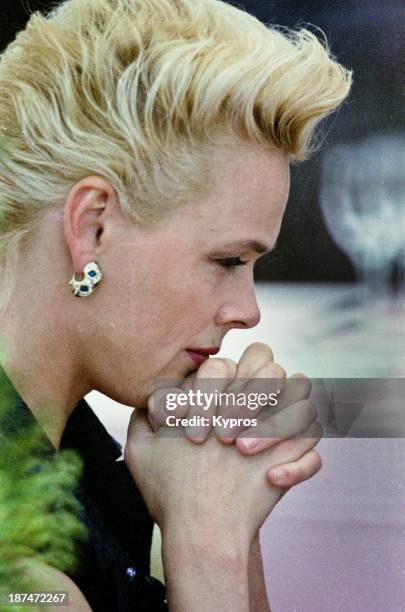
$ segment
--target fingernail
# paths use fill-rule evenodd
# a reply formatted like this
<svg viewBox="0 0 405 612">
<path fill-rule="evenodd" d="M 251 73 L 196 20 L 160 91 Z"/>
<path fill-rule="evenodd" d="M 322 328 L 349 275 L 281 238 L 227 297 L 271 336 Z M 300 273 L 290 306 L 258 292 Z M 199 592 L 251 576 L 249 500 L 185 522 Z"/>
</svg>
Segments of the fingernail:
<svg viewBox="0 0 405 612">
<path fill-rule="evenodd" d="M 205 441 L 207 432 L 202 429 L 202 428 L 190 426 L 185 429 L 185 431 L 186 437 L 191 441 L 196 444 L 200 444 Z"/>
<path fill-rule="evenodd" d="M 234 437 L 222 437 L 220 434 L 219 436 L 219 440 L 223 443 L 227 445 L 234 444 L 232 443 L 236 440 L 235 439 Z"/>
<path fill-rule="evenodd" d="M 258 446 L 259 445 L 259 441 L 258 439 L 242 438 L 241 441 L 242 445 L 244 446 L 246 450 L 252 450 Z"/>
<path fill-rule="evenodd" d="M 281 482 L 285 480 L 287 476 L 287 471 L 283 468 L 274 468 L 276 469 L 272 469 L 269 473 L 271 480 L 277 482 Z"/>
<path fill-rule="evenodd" d="M 200 437 L 190 437 L 189 439 L 192 443 L 197 444 L 203 444 L 201 443 L 205 442 L 204 438 Z"/>
</svg>

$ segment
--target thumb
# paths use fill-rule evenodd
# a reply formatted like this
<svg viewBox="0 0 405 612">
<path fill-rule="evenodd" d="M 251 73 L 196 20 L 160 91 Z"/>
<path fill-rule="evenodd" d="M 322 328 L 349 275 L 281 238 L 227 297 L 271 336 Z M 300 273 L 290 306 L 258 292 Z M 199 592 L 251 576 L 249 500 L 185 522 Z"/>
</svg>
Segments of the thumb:
<svg viewBox="0 0 405 612">
<path fill-rule="evenodd" d="M 147 410 L 143 409 L 135 408 L 132 413 L 128 428 L 128 432 L 127 436 L 128 440 L 134 441 L 135 439 L 142 440 L 149 437 L 153 436 L 153 431 L 149 423 L 147 415 Z"/>
</svg>

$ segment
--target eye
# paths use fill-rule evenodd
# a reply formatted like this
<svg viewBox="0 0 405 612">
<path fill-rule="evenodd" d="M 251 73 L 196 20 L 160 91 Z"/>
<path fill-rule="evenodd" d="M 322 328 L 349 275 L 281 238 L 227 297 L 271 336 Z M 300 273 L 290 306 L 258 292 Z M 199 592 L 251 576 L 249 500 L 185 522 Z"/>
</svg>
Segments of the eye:
<svg viewBox="0 0 405 612">
<path fill-rule="evenodd" d="M 215 259 L 215 262 L 219 264 L 221 267 L 226 268 L 232 271 L 237 267 L 239 266 L 243 266 L 247 265 L 248 262 L 243 260 L 239 257 L 227 257 L 229 258 L 225 258 Z"/>
</svg>

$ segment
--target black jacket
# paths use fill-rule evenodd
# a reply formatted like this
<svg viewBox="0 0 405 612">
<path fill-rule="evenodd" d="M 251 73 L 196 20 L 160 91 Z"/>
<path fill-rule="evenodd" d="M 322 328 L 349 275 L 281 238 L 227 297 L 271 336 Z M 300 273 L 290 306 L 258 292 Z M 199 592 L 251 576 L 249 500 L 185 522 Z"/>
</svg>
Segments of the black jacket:
<svg viewBox="0 0 405 612">
<path fill-rule="evenodd" d="M 116 461 L 121 455 L 121 447 L 109 434 L 86 402 L 81 400 L 70 417 L 61 440 L 61 449 L 71 448 L 77 451 L 83 460 L 83 472 L 77 496 L 84 509 L 82 519 L 88 529 L 88 539 L 81 544 L 78 569 L 70 576 L 83 593 L 94 612 L 167 611 L 165 587 L 150 575 L 150 552 L 153 523 L 142 497 L 123 461 Z M 20 397 L 16 394 L 6 418 L 2 420 L 2 433 L 8 430 L 16 431 L 35 422 L 34 416 Z M 46 441 L 50 454 L 55 452 L 50 442 Z M 1 379 L 7 378 L 0 367 Z"/>
</svg>

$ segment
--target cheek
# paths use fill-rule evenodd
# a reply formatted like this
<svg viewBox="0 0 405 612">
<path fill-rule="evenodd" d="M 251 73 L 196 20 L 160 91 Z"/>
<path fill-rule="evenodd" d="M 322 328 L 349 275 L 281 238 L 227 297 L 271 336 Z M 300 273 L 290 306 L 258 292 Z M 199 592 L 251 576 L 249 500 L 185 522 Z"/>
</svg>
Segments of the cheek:
<svg viewBox="0 0 405 612">
<path fill-rule="evenodd" d="M 186 270 L 183 274 L 167 275 L 156 284 L 147 292 L 148 312 L 150 317 L 154 317 L 156 321 L 160 321 L 159 327 L 176 328 L 184 321 L 196 321 L 206 319 L 212 309 L 215 294 L 214 287 L 210 283 L 192 270 Z"/>
<path fill-rule="evenodd" d="M 141 397 L 148 397 L 153 391 L 156 378 L 183 378 L 196 366 L 187 359 L 184 349 L 190 346 L 194 346 L 204 340 L 209 343 L 214 317 L 212 301 L 194 288 L 182 287 L 177 291 L 168 291 L 162 287 L 160 291 L 151 290 L 144 293 L 136 313 L 128 299 L 124 310 L 117 311 L 115 315 L 123 314 L 121 319 L 111 330 L 109 337 L 108 355 L 111 362 L 107 365 L 114 370 L 113 364 L 120 363 L 119 381 L 129 381 L 125 388 L 131 391 L 135 379 L 137 397 L 122 403 L 140 403 Z"/>
<path fill-rule="evenodd" d="M 150 261 L 143 269 L 138 267 L 134 278 L 124 287 L 116 287 L 117 294 L 114 304 L 117 309 L 117 317 L 122 319 L 119 326 L 126 348 L 135 341 L 136 346 L 146 355 L 154 354 L 156 350 L 163 352 L 168 357 L 175 352 L 177 346 L 189 346 L 190 339 L 199 335 L 211 325 L 215 314 L 215 297 L 218 293 L 216 285 L 217 278 L 211 274 L 211 270 L 200 266 L 186 266 L 187 260 L 181 265 L 181 259 L 174 262 L 168 257 L 160 258 L 158 264 Z M 162 266 L 162 260 L 166 265 Z"/>
<path fill-rule="evenodd" d="M 211 303 L 201 295 L 191 294 L 186 294 L 180 291 L 164 301 L 159 309 L 159 315 L 156 327 L 156 332 L 160 334 L 169 341 L 174 341 L 192 337 L 208 326 L 213 317 Z"/>
</svg>

